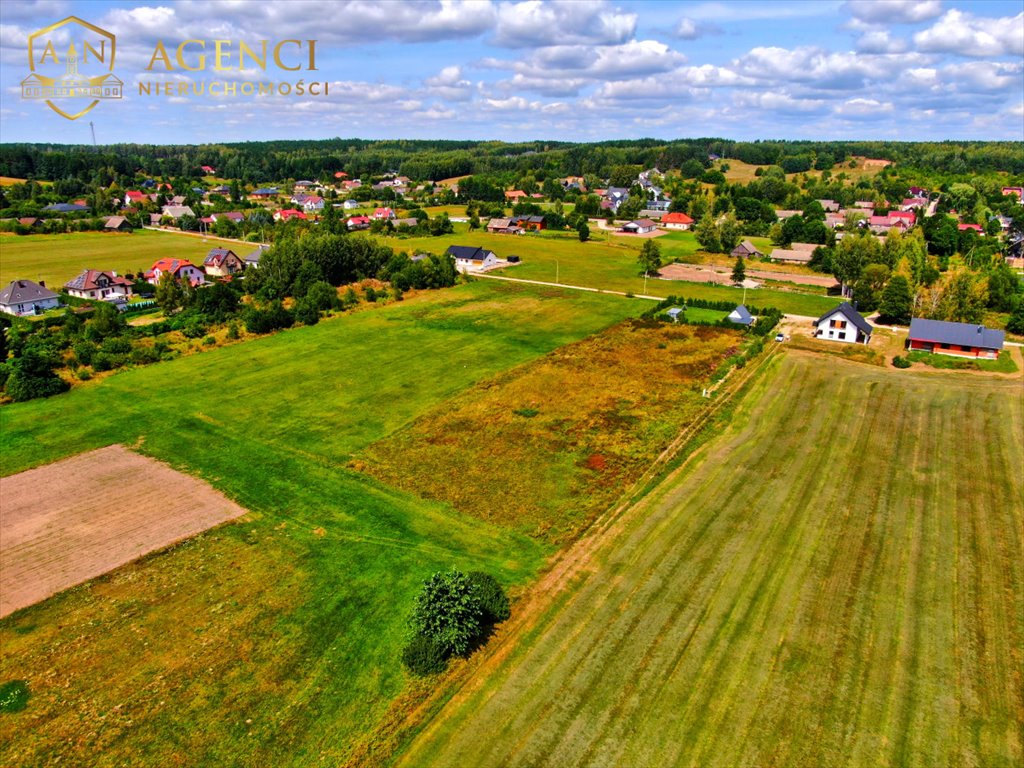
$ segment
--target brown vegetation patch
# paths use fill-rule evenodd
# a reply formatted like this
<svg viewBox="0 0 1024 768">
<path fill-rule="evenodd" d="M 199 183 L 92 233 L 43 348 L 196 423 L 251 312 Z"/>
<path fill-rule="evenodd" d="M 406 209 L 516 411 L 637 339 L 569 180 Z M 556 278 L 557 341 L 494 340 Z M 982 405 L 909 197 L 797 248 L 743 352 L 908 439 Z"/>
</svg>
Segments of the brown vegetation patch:
<svg viewBox="0 0 1024 768">
<path fill-rule="evenodd" d="M 245 510 L 199 480 L 183 474 L 155 460 L 133 453 L 118 444 L 4 478 L 0 484 L 0 616 L 4 616 L 67 588 L 103 574 L 130 561 L 244 514 Z"/>
<path fill-rule="evenodd" d="M 481 383 L 392 436 L 373 445 L 353 464 L 383 481 L 426 498 L 442 500 L 467 513 L 555 543 L 571 540 L 635 481 L 672 438 L 706 406 L 700 388 L 740 339 L 737 331 L 628 320 L 586 340 L 560 348 L 541 359 Z"/>
</svg>

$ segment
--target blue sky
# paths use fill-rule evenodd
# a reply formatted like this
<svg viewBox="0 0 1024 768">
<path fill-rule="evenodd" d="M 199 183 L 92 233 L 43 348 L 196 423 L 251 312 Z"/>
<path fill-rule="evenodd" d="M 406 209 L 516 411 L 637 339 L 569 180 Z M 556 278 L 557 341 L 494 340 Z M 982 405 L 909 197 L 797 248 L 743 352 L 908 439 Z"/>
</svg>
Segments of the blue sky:
<svg viewBox="0 0 1024 768">
<path fill-rule="evenodd" d="M 186 143 L 329 137 L 594 140 L 646 137 L 683 137 L 936 140 L 947 139 L 1024 139 L 1024 6 L 1020 0 L 844 0 L 668 2 L 425 0 L 421 2 L 196 0 L 141 2 L 91 0 L 4 0 L 0 5 L 0 141 L 89 142 L 89 120 L 93 120 L 99 142 Z M 102 103 L 87 117 L 69 122 L 38 101 L 21 100 L 19 83 L 29 73 L 26 43 L 29 33 L 74 14 L 118 35 L 116 73 L 125 83 L 124 99 Z M 256 41 L 287 38 L 316 39 L 318 72 L 146 73 L 158 38 L 170 49 L 189 38 Z M 294 81 L 301 77 L 331 82 L 329 96 L 140 96 L 140 81 Z"/>
</svg>

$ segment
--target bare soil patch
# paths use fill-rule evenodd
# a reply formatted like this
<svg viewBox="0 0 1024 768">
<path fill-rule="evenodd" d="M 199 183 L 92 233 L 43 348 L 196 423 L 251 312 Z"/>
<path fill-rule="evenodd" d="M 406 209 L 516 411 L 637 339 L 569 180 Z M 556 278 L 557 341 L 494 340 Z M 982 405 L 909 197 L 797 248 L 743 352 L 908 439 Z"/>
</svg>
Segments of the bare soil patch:
<svg viewBox="0 0 1024 768">
<path fill-rule="evenodd" d="M 185 475 L 158 461 L 134 453 L 119 445 L 114 445 L 0 479 L 0 618 L 67 588 L 96 577 L 148 553 L 167 546 L 245 514 L 246 510 L 198 479 Z"/>
<path fill-rule="evenodd" d="M 659 274 L 665 279 L 728 285 L 732 285 L 731 268 L 718 267 L 711 265 L 697 265 L 673 263 L 660 268 Z M 837 284 L 833 276 L 827 275 L 810 275 L 799 273 L 751 269 L 747 268 L 746 277 L 759 280 L 770 280 L 830 288 Z"/>
</svg>

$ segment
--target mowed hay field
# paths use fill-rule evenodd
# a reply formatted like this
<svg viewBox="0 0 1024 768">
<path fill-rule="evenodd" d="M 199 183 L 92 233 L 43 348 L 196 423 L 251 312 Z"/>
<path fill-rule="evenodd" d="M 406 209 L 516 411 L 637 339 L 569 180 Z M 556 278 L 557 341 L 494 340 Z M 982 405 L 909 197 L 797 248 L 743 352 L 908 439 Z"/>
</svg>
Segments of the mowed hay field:
<svg viewBox="0 0 1024 768">
<path fill-rule="evenodd" d="M 576 537 L 588 523 L 611 506 L 709 402 L 700 395 L 712 372 L 740 347 L 743 335 L 733 330 L 630 320 L 476 385 L 416 420 L 411 425 L 368 447 L 358 465 L 387 484 L 430 499 L 442 500 L 474 516 L 561 546 Z"/>
<path fill-rule="evenodd" d="M 1024 452 L 1021 384 L 944 375 L 916 375 L 791 352 L 774 359 L 739 406 L 729 427 L 610 528 L 594 556 L 579 564 L 566 583 L 548 584 L 550 606 L 508 638 L 417 737 L 403 756 L 402 765 L 847 766 L 1019 766 L 1024 758 L 1024 688 L 1021 653 L 1024 640 Z"/>
<path fill-rule="evenodd" d="M 55 290 L 87 268 L 116 271 L 120 274 L 136 273 L 141 269 L 147 270 L 160 258 L 183 258 L 199 265 L 213 247 L 228 247 L 243 257 L 257 247 L 210 237 L 205 238 L 181 233 L 146 230 L 137 230 L 130 233 L 88 232 L 53 235 L 0 235 L 0 285 L 5 286 L 16 279 L 44 280 L 47 286 Z"/>
<path fill-rule="evenodd" d="M 0 716 L 0 765 L 69 764 L 338 765 L 358 750 L 398 696 L 417 694 L 398 662 L 413 597 L 426 577 L 453 566 L 490 572 L 512 590 L 536 574 L 550 548 L 535 540 L 390 488 L 346 467 L 353 455 L 480 380 L 579 339 L 644 309 L 640 301 L 491 282 L 432 292 L 248 342 L 117 374 L 50 399 L 0 408 L 0 474 L 7 475 L 90 449 L 121 442 L 201 478 L 251 513 L 242 522 L 217 528 L 0 620 L 0 681 L 27 680 L 31 696 L 26 710 Z"/>
</svg>

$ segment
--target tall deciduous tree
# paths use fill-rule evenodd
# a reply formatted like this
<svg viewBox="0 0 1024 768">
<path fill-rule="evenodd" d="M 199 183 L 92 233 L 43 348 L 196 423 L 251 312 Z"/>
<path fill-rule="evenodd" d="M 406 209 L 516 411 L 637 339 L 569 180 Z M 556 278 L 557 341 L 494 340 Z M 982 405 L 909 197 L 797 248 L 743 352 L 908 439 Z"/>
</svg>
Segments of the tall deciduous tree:
<svg viewBox="0 0 1024 768">
<path fill-rule="evenodd" d="M 718 229 L 710 214 L 705 214 L 699 221 L 694 230 L 695 237 L 703 250 L 710 252 L 719 252 L 721 248 L 719 237 Z"/>
<path fill-rule="evenodd" d="M 638 262 L 643 273 L 648 274 L 656 271 L 662 266 L 660 248 L 656 241 L 649 239 L 644 242 L 638 257 Z"/>
<path fill-rule="evenodd" d="M 887 283 L 882 293 L 879 308 L 879 315 L 884 321 L 895 324 L 905 324 L 910 323 L 913 300 L 913 292 L 909 280 L 901 274 L 895 274 Z"/>
<path fill-rule="evenodd" d="M 483 609 L 478 591 L 469 576 L 453 568 L 450 572 L 435 573 L 426 583 L 417 597 L 410 623 L 412 630 L 433 640 L 446 654 L 460 654 L 466 652 L 479 633 L 483 616 Z"/>
</svg>

